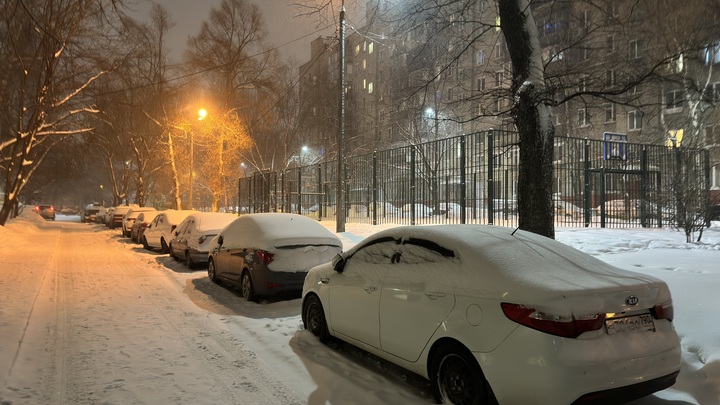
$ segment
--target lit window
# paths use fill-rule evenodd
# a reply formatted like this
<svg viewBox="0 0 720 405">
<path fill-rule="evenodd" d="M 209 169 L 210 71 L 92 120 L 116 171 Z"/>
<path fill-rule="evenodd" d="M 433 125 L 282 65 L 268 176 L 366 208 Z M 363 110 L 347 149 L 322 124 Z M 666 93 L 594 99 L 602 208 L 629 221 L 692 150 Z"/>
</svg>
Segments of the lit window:
<svg viewBox="0 0 720 405">
<path fill-rule="evenodd" d="M 720 42 L 713 44 L 709 45 L 703 50 L 704 56 L 704 60 L 705 64 L 715 64 L 720 63 Z"/>
<path fill-rule="evenodd" d="M 374 43 L 371 42 L 368 46 L 368 53 L 371 54 L 373 53 L 374 49 Z"/>
<path fill-rule="evenodd" d="M 368 85 L 368 93 L 373 93 L 373 82 L 370 82 Z"/>
</svg>

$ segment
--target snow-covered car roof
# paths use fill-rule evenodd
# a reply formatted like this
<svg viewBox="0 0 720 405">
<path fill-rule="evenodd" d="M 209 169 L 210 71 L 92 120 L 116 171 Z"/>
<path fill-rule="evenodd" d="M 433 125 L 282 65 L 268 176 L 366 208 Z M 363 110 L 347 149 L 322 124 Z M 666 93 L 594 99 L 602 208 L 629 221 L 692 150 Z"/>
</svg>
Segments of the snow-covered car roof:
<svg viewBox="0 0 720 405">
<path fill-rule="evenodd" d="M 315 220 L 298 214 L 278 213 L 260 213 L 243 215 L 239 217 L 222 230 L 223 240 L 223 245 L 229 248 L 238 247 L 249 247 L 267 250 L 281 246 L 308 244 L 337 246 L 342 248 L 342 243 L 338 237 Z"/>
<path fill-rule="evenodd" d="M 199 212 L 192 210 L 168 210 L 160 212 L 160 213 L 165 215 L 168 223 L 176 225 L 183 221 L 187 216 Z"/>
<path fill-rule="evenodd" d="M 481 225 L 439 225 L 435 226 L 401 226 L 378 232 L 349 250 L 344 256 L 353 255 L 358 249 L 374 240 L 392 238 L 403 241 L 423 239 L 431 241 L 453 252 L 448 255 L 448 260 L 460 260 L 462 274 L 451 271 L 449 266 L 445 272 L 443 266 L 438 266 L 438 284 L 447 286 L 458 292 L 474 294 L 481 290 L 482 295 L 521 303 L 527 299 L 552 305 L 552 300 L 560 299 L 565 300 L 577 299 L 590 301 L 594 298 L 582 294 L 583 290 L 616 289 L 620 286 L 634 287 L 643 286 L 650 295 L 671 299 L 666 284 L 654 277 L 617 268 L 562 243 L 530 232 L 497 226 Z"/>
<path fill-rule="evenodd" d="M 136 219 L 139 220 L 142 215 L 142 221 L 145 222 L 149 222 L 153 220 L 160 212 L 158 211 L 146 211 L 144 212 L 140 212 L 137 217 Z"/>
<path fill-rule="evenodd" d="M 153 212 L 158 211 L 153 207 L 135 207 L 131 209 L 124 215 L 128 218 L 137 218 L 137 217 L 140 213 L 147 212 Z"/>
<path fill-rule="evenodd" d="M 113 211 L 115 215 L 122 214 L 124 215 L 126 213 L 130 210 L 134 208 L 138 208 L 140 207 L 136 204 L 131 204 L 133 205 L 127 205 L 117 206 L 113 208 Z"/>
<path fill-rule="evenodd" d="M 200 232 L 215 230 L 219 231 L 229 224 L 229 223 L 238 218 L 237 215 L 229 213 L 205 212 L 198 212 L 188 216 L 185 220 L 187 220 L 191 217 L 195 219 L 196 227 Z"/>
</svg>

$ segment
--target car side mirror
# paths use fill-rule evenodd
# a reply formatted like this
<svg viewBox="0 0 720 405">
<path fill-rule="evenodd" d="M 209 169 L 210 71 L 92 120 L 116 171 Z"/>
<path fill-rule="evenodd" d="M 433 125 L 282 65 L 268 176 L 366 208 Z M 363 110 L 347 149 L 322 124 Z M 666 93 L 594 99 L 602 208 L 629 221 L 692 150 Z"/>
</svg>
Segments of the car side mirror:
<svg viewBox="0 0 720 405">
<path fill-rule="evenodd" d="M 342 255 L 338 254 L 333 258 L 332 262 L 333 268 L 335 272 L 341 273 L 345 270 L 344 269 L 346 262 Z"/>
<path fill-rule="evenodd" d="M 222 235 L 220 235 L 217 240 L 218 246 L 222 246 L 223 244 L 224 239 Z"/>
</svg>

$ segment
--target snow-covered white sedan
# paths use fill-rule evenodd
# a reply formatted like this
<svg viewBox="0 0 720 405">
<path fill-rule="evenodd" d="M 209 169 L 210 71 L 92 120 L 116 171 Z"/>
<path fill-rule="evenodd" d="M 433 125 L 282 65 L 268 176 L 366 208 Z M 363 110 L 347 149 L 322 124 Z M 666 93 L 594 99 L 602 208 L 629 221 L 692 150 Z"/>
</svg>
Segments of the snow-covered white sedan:
<svg viewBox="0 0 720 405">
<path fill-rule="evenodd" d="M 673 385 L 680 369 L 680 342 L 672 324 L 673 312 L 671 295 L 666 283 L 653 277 L 619 269 L 554 240 L 520 230 L 482 225 L 393 227 L 369 237 L 328 264 L 313 268 L 306 277 L 303 291 L 302 318 L 305 327 L 324 341 L 334 336 L 429 379 L 443 404 L 545 404 L 618 403 L 650 394 Z"/>
</svg>

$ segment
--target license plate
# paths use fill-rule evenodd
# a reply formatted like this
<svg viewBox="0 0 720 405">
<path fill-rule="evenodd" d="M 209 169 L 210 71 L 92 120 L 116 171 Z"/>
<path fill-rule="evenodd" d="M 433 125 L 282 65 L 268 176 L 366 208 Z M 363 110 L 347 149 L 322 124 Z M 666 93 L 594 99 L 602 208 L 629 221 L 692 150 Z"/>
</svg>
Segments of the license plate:
<svg viewBox="0 0 720 405">
<path fill-rule="evenodd" d="M 644 314 L 632 316 L 622 317 L 606 319 L 605 322 L 608 334 L 612 335 L 612 334 L 629 332 L 644 331 L 655 331 L 654 321 L 651 314 Z"/>
</svg>

